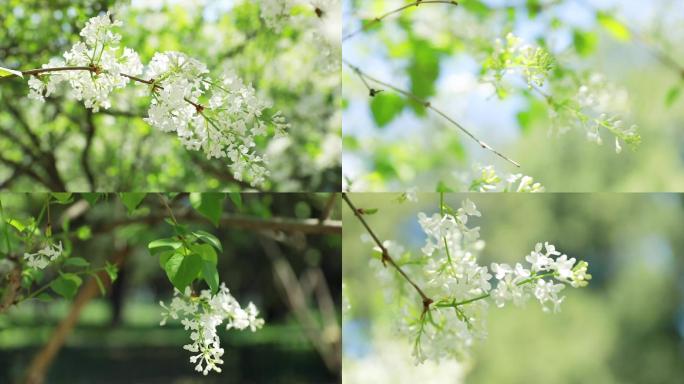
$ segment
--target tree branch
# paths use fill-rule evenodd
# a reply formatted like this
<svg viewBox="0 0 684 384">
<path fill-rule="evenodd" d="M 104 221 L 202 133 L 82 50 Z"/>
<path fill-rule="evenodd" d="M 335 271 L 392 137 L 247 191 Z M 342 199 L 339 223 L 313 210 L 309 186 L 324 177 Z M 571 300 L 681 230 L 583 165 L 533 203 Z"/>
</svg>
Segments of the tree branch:
<svg viewBox="0 0 684 384">
<path fill-rule="evenodd" d="M 86 140 L 84 147 L 81 154 L 81 164 L 89 185 L 90 191 L 95 191 L 96 185 L 95 178 L 90 165 L 89 160 L 90 150 L 95 133 L 96 129 L 92 110 L 86 108 L 85 130 Z"/>
<path fill-rule="evenodd" d="M 381 261 L 385 267 L 389 264 L 415 289 L 422 299 L 423 305 L 423 314 L 428 311 L 430 306 L 433 302 L 433 300 L 427 296 L 424 292 L 406 273 L 395 261 L 391 256 L 386 248 L 368 224 L 363 217 L 363 210 L 357 209 L 351 201 L 346 193 L 342 192 L 342 196 L 345 201 L 354 214 L 364 227 L 375 243 L 381 251 L 382 255 Z"/>
<path fill-rule="evenodd" d="M 506 156 L 478 138 L 468 130 L 455 120 L 439 109 L 435 107 L 428 101 L 423 99 L 408 91 L 401 89 L 386 82 L 382 81 L 370 76 L 364 72 L 358 67 L 345 60 L 342 61 L 353 71 L 354 71 L 368 89 L 371 97 L 374 97 L 380 91 L 371 87 L 367 81 L 371 81 L 391 89 L 401 94 L 426 108 L 431 110 L 455 126 L 483 148 L 490 151 L 499 157 L 518 167 L 521 167 L 519 163 Z"/>
<path fill-rule="evenodd" d="M 374 18 L 370 21 L 360 28 L 342 37 L 342 42 L 343 42 L 349 39 L 380 22 L 384 19 L 388 17 L 401 12 L 412 7 L 417 7 L 422 4 L 448 4 L 457 6 L 458 5 L 457 1 L 441 0 L 418 0 L 411 3 L 405 5 Z"/>
</svg>

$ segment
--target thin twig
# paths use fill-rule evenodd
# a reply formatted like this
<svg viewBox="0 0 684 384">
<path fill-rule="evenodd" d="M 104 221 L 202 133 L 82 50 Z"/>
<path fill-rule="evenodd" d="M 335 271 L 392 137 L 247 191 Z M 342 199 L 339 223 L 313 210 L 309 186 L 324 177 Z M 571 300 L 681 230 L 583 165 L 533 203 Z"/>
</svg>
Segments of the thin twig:
<svg viewBox="0 0 684 384">
<path fill-rule="evenodd" d="M 488 144 L 476 137 L 476 136 L 455 120 L 439 109 L 433 106 L 429 101 L 425 100 L 410 92 L 399 88 L 393 85 L 373 77 L 365 73 L 358 67 L 345 60 L 342 61 L 361 79 L 368 89 L 371 96 L 376 95 L 379 91 L 369 86 L 367 80 L 371 81 L 378 84 L 391 89 L 398 93 L 403 95 L 426 108 L 431 110 L 455 126 L 473 140 L 484 149 L 488 150 L 517 167 L 521 167 L 519 163 L 513 160 L 492 147 Z"/>
<path fill-rule="evenodd" d="M 374 18 L 365 25 L 358 29 L 342 37 L 342 43 L 376 24 L 381 22 L 384 19 L 388 17 L 401 12 L 412 7 L 417 7 L 422 4 L 443 4 L 458 5 L 457 1 L 441 0 L 418 0 L 411 3 L 405 5 Z"/>
<path fill-rule="evenodd" d="M 392 266 L 418 293 L 422 299 L 423 303 L 423 314 L 429 310 L 429 306 L 433 303 L 433 300 L 427 296 L 424 292 L 406 273 L 394 260 L 385 247 L 363 217 L 362 210 L 357 209 L 351 201 L 346 193 L 342 192 L 342 197 L 354 214 L 364 227 L 375 243 L 380 248 L 382 255 L 382 261 L 385 266 L 388 264 Z"/>
</svg>

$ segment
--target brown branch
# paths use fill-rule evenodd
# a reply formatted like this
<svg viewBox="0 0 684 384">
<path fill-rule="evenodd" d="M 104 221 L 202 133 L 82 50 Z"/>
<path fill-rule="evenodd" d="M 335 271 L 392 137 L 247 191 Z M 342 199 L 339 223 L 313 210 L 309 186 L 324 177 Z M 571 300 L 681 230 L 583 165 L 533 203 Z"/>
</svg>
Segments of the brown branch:
<svg viewBox="0 0 684 384">
<path fill-rule="evenodd" d="M 331 341 L 324 337 L 326 335 L 325 328 L 331 324 L 319 325 L 316 317 L 308 307 L 307 302 L 307 298 L 301 283 L 298 279 L 290 264 L 278 246 L 273 240 L 264 238 L 261 242 L 263 249 L 271 261 L 275 277 L 279 283 L 283 293 L 294 315 L 303 328 L 304 332 L 321 356 L 326 366 L 330 371 L 339 373 L 341 361 L 339 347 L 339 338 L 335 341 Z M 336 319 L 334 324 L 338 329 L 337 335 L 340 334 Z"/>
<path fill-rule="evenodd" d="M 388 12 L 380 16 L 374 18 L 365 25 L 358 29 L 342 37 L 342 42 L 343 42 L 366 30 L 371 27 L 380 22 L 384 19 L 388 17 L 401 12 L 412 7 L 417 7 L 423 4 L 448 4 L 457 6 L 458 5 L 457 1 L 443 0 L 417 0 L 411 3 L 410 3 Z"/>
<path fill-rule="evenodd" d="M 400 94 L 401 94 L 426 108 L 431 110 L 455 126 L 483 148 L 490 151 L 499 157 L 520 168 L 520 164 L 495 149 L 483 141 L 479 139 L 472 133 L 455 120 L 439 109 L 433 106 L 430 101 L 425 100 L 410 92 L 399 88 L 393 85 L 375 78 L 365 73 L 358 67 L 345 60 L 343 61 L 362 81 L 369 91 L 371 98 L 378 94 L 380 91 L 371 87 L 367 81 L 370 81 L 391 89 Z"/>
<path fill-rule="evenodd" d="M 95 191 L 96 185 L 95 178 L 90 165 L 89 160 L 90 151 L 95 133 L 96 129 L 92 110 L 86 108 L 85 130 L 86 140 L 84 147 L 81 154 L 81 164 L 89 186 L 90 192 Z"/>
<path fill-rule="evenodd" d="M 69 335 L 73 329 L 77 324 L 80 314 L 83 309 L 99 292 L 99 288 L 94 277 L 91 277 L 83 286 L 74 300 L 67 316 L 60 322 L 47 343 L 34 357 L 26 371 L 25 384 L 41 384 L 45 381 L 45 377 L 50 366 Z M 126 247 L 118 251 L 114 256 L 112 262 L 119 267 L 124 264 L 126 259 L 130 253 L 130 249 Z M 106 289 L 112 284 L 108 275 L 104 270 L 97 273 Z"/>
<path fill-rule="evenodd" d="M 423 305 L 423 314 L 429 310 L 429 306 L 433 303 L 433 300 L 427 296 L 424 292 L 406 273 L 395 261 L 389 253 L 387 249 L 367 223 L 363 216 L 363 210 L 356 208 L 349 198 L 347 194 L 343 192 L 342 196 L 345 201 L 354 214 L 364 227 L 375 243 L 381 251 L 382 255 L 382 262 L 385 267 L 389 264 L 415 289 L 422 299 Z"/>
<path fill-rule="evenodd" d="M 337 193 L 331 193 L 327 200 L 322 212 L 320 216 L 319 217 L 319 222 L 323 223 L 324 222 L 329 218 L 333 208 L 334 208 L 336 200 L 337 200 Z"/>
<path fill-rule="evenodd" d="M 20 265 L 16 259 L 16 257 L 10 256 L 9 260 L 13 262 L 14 266 L 7 276 L 7 283 L 4 289 L 4 293 L 0 301 L 0 314 L 1 314 L 8 310 L 15 302 L 16 296 L 20 288 L 21 280 L 21 269 Z"/>
</svg>

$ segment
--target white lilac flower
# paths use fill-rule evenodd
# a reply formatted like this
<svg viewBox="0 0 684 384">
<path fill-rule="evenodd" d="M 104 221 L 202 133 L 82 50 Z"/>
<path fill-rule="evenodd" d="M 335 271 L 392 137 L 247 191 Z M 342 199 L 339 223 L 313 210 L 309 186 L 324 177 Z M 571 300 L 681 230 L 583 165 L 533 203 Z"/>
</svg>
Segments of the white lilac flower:
<svg viewBox="0 0 684 384">
<path fill-rule="evenodd" d="M 57 58 L 52 59 L 49 63 L 41 67 L 50 68 L 66 66 L 83 67 L 89 67 L 93 70 L 86 70 L 55 72 L 50 72 L 35 76 L 29 79 L 28 84 L 30 89 L 29 98 L 41 100 L 55 91 L 60 83 L 65 82 L 69 83 L 72 95 L 75 99 L 83 101 L 86 107 L 97 111 L 101 108 L 108 109 L 110 105 L 109 96 L 116 89 L 124 87 L 129 83 L 130 79 L 121 73 L 136 76 L 142 73 L 142 64 L 137 53 L 129 48 L 119 46 L 121 36 L 113 31 L 113 27 L 121 27 L 121 21 L 110 21 L 111 13 L 91 18 L 80 33 L 86 42 L 81 41 L 74 44 L 71 49 L 63 54 L 64 60 Z"/>
<path fill-rule="evenodd" d="M 294 2 L 291 0 L 261 0 L 259 4 L 260 8 L 260 14 L 265 23 L 268 28 L 272 29 L 276 32 L 280 32 L 285 24 L 285 21 L 289 19 L 292 6 Z"/>
<path fill-rule="evenodd" d="M 225 320 L 227 329 L 243 330 L 248 328 L 253 332 L 263 326 L 265 320 L 258 318 L 259 312 L 255 305 L 250 302 L 246 308 L 242 308 L 238 302 L 230 293 L 226 285 L 222 282 L 217 293 L 212 295 L 210 290 L 202 290 L 199 296 L 193 296 L 189 287 L 184 293 L 176 290 L 169 306 L 160 301 L 163 310 L 160 325 L 165 325 L 168 318 L 181 319 L 181 323 L 185 329 L 191 331 L 190 336 L 191 342 L 183 346 L 184 349 L 196 354 L 191 356 L 189 360 L 192 364 L 196 364 L 195 370 L 206 375 L 211 371 L 221 372 L 222 357 L 225 351 L 221 348 L 217 329 Z"/>
<path fill-rule="evenodd" d="M 405 286 L 405 280 L 399 275 L 375 262 L 379 280 L 389 288 L 385 291 L 387 300 L 399 301 L 399 329 L 411 337 L 413 344 L 413 356 L 418 364 L 430 359 L 437 361 L 444 358 L 461 358 L 468 355 L 474 343 L 486 337 L 486 318 L 489 299 L 499 308 L 509 303 L 522 306 L 531 298 L 537 298 L 544 311 L 558 312 L 564 297 L 558 295 L 568 282 L 574 287 L 585 286 L 591 277 L 587 272 L 588 264 L 583 261 L 575 265 L 575 259 L 563 255 L 550 243 L 537 243 L 531 253 L 524 258 L 530 264 L 516 263 L 512 265 L 501 263 L 492 263 L 490 267 L 479 264 L 478 257 L 484 247 L 477 228 L 467 227 L 469 217 L 482 215 L 471 200 L 465 200 L 457 210 L 446 208 L 444 214 L 434 214 L 429 216 L 422 212 L 418 214 L 418 221 L 426 237 L 421 253 L 402 266 L 403 270 L 424 292 L 430 300 L 428 304 L 410 287 Z M 383 243 L 392 257 L 403 256 L 404 248 L 395 241 L 387 240 Z M 369 236 L 361 236 L 365 243 L 372 241 Z"/>
<path fill-rule="evenodd" d="M 254 89 L 250 84 L 245 84 L 234 72 L 226 72 L 217 82 L 208 76 L 208 69 L 204 64 L 179 52 L 166 52 L 155 54 L 145 75 L 154 82 L 153 97 L 146 121 L 153 126 L 165 132 L 176 132 L 182 143 L 188 150 L 202 150 L 208 158 L 228 158 L 233 175 L 237 180 L 248 179 L 252 185 L 260 185 L 265 181 L 268 171 L 265 166 L 266 159 L 256 151 L 256 138 L 267 134 L 266 121 L 263 115 L 268 105 L 258 98 Z M 277 131 L 283 131 L 289 127 L 281 113 L 277 112 L 270 118 Z M 204 105 L 200 103 L 200 96 L 205 98 L 209 101 Z"/>
<path fill-rule="evenodd" d="M 472 180 L 466 182 L 470 191 L 485 192 L 508 192 L 531 193 L 537 193 L 544 192 L 545 188 L 539 183 L 534 181 L 532 177 L 521 174 L 511 174 L 504 176 L 499 176 L 493 166 L 484 166 L 476 168 L 475 175 Z"/>
<path fill-rule="evenodd" d="M 43 269 L 56 260 L 62 255 L 63 251 L 62 243 L 60 242 L 58 243 L 51 243 L 47 244 L 44 248 L 40 250 L 35 253 L 25 253 L 24 258 L 28 267 L 35 269 Z"/>
</svg>

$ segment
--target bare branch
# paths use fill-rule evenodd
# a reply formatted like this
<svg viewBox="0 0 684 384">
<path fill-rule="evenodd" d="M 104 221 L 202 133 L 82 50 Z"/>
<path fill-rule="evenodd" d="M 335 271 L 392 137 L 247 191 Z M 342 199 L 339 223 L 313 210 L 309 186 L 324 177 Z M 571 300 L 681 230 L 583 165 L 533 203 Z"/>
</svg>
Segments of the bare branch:
<svg viewBox="0 0 684 384">
<path fill-rule="evenodd" d="M 495 149 L 488 144 L 478 138 L 468 130 L 455 120 L 439 109 L 435 107 L 428 101 L 423 99 L 408 91 L 399 88 L 393 85 L 370 76 L 364 72 L 358 67 L 345 60 L 343 60 L 345 64 L 353 71 L 354 71 L 368 89 L 372 98 L 380 91 L 371 87 L 367 81 L 370 81 L 391 89 L 401 94 L 426 108 L 431 110 L 455 126 L 483 148 L 490 151 L 499 157 L 520 168 L 520 164 Z"/>
</svg>

